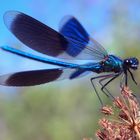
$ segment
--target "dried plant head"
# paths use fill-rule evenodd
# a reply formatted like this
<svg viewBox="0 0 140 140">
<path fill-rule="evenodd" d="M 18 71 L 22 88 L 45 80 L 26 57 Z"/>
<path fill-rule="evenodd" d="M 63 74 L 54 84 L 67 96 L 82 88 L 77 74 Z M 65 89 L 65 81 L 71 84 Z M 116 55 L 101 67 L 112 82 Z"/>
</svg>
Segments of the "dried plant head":
<svg viewBox="0 0 140 140">
<path fill-rule="evenodd" d="M 121 96 L 114 99 L 112 107 L 107 106 L 103 107 L 101 111 L 105 116 L 105 117 L 100 120 L 99 119 L 100 130 L 97 131 L 96 134 L 98 140 L 140 140 L 140 106 L 136 97 L 134 96 L 133 95 L 132 91 L 127 87 L 122 87 L 121 92 Z M 108 116 L 108 120 L 107 118 Z"/>
</svg>

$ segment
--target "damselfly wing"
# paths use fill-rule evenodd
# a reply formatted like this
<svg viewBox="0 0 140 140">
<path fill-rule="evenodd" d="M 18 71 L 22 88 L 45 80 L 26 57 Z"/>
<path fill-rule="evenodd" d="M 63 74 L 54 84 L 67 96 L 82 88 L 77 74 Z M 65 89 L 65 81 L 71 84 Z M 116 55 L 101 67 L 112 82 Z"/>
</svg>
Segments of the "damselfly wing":
<svg viewBox="0 0 140 140">
<path fill-rule="evenodd" d="M 109 95 L 109 93 L 106 87 L 109 83 L 123 73 L 125 79 L 125 83 L 127 86 L 127 73 L 129 72 L 134 82 L 136 82 L 130 69 L 136 70 L 138 66 L 139 62 L 137 58 L 128 58 L 123 60 L 118 57 L 113 55 L 109 55 L 103 47 L 96 41 L 92 38 L 90 36 L 76 18 L 72 16 L 68 16 L 64 18 L 61 22 L 60 28 L 58 32 L 37 20 L 23 13 L 16 11 L 8 11 L 4 16 L 4 20 L 5 24 L 12 33 L 24 44 L 32 49 L 49 56 L 56 57 L 61 59 L 61 61 L 46 58 L 27 53 L 7 46 L 0 47 L 4 50 L 30 59 L 59 66 L 62 68 L 49 69 L 43 70 L 27 71 L 8 74 L 0 76 L 0 84 L 7 86 L 30 86 L 37 85 L 53 81 L 60 79 L 73 79 L 79 77 L 87 72 L 91 72 L 100 73 L 109 72 L 109 74 L 105 74 L 100 76 L 94 77 L 91 80 L 96 93 L 97 93 L 96 89 L 93 83 L 93 80 L 98 78 L 100 79 L 99 83 L 102 85 L 102 90 L 106 95 L 106 91 Z M 78 64 L 63 62 L 63 59 L 72 60 L 72 59 L 77 60 L 92 60 L 93 62 L 82 64 Z M 109 81 L 103 85 L 102 82 L 107 79 L 109 79 Z"/>
<path fill-rule="evenodd" d="M 94 40 L 90 38 L 90 37 L 83 27 L 76 18 L 72 16 L 68 16 L 64 18 L 61 22 L 61 26 L 59 30 L 59 33 L 54 30 L 46 25 L 31 17 L 23 13 L 15 11 L 8 11 L 4 16 L 4 20 L 5 24 L 12 33 L 22 42 L 29 47 L 37 51 L 47 55 L 50 56 L 66 59 L 87 60 L 95 60 L 99 62 L 99 61 L 103 60 L 106 55 L 107 57 L 107 53 L 103 47 L 98 43 Z M 57 60 L 55 64 L 57 65 L 65 67 L 69 67 L 71 68 L 74 64 L 69 64 L 69 66 L 65 63 L 62 65 L 64 63 L 56 63 L 58 62 Z M 78 74 L 78 70 L 76 70 L 76 73 L 72 73 L 72 75 L 77 75 L 82 73 L 86 71 L 87 70 L 79 70 Z M 9 47 L 5 46 L 7 47 L 3 47 L 3 49 L 8 50 Z M 73 67 L 78 69 L 79 65 L 76 65 Z M 11 49 L 9 51 L 13 51 L 16 49 Z M 53 60 L 50 60 L 50 64 L 51 62 L 53 63 Z M 33 56 L 34 55 L 29 56 L 32 58 Z M 14 86 L 14 83 L 13 85 L 10 86 Z M 71 75 L 68 76 L 71 77 Z"/>
</svg>

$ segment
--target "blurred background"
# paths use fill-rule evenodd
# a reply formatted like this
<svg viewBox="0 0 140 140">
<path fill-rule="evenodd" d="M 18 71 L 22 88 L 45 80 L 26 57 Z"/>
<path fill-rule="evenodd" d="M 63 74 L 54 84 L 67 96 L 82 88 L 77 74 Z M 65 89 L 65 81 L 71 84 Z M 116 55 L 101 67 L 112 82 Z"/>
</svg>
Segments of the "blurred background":
<svg viewBox="0 0 140 140">
<path fill-rule="evenodd" d="M 89 79 L 95 75 L 95 74 L 71 81 L 67 80 L 55 82 L 38 86 L 25 88 L 17 88 L 0 86 L 0 140 L 54 140 L 59 140 L 63 139 L 72 140 L 81 140 L 85 137 L 90 137 L 95 138 L 94 134 L 98 128 L 98 120 L 102 117 L 100 111 L 100 103 L 94 92 Z M 95 39 L 101 44 L 102 44 L 109 53 L 114 54 L 123 58 L 134 56 L 140 60 L 140 1 L 138 0 L 114 0 L 110 1 L 102 0 L 34 0 L 27 1 L 23 0 L 13 0 L 15 1 L 3 0 L 0 5 L 0 46 L 7 45 L 36 54 L 41 55 L 25 46 L 8 31 L 3 21 L 3 14 L 8 10 L 17 10 L 25 13 L 39 20 L 56 30 L 58 30 L 59 21 L 66 15 L 74 15 L 91 35 Z M 4 52 L 0 50 L 0 74 L 24 70 L 40 69 L 53 67 L 54 66 L 46 65 Z M 119 78 L 112 82 L 108 87 L 114 96 L 120 93 L 119 86 Z M 135 86 L 130 79 L 131 89 L 139 95 L 140 86 Z M 139 70 L 133 74 L 140 84 L 140 71 Z M 103 93 L 99 92 L 104 102 L 108 104 L 109 99 L 103 95 Z M 98 91 L 100 88 L 98 84 L 97 84 Z"/>
</svg>

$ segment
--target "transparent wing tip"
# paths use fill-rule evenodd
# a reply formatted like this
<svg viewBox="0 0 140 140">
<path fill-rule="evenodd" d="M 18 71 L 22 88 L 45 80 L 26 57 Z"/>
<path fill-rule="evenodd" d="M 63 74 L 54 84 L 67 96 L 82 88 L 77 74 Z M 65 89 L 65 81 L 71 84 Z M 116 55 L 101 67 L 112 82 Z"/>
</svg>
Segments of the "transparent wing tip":
<svg viewBox="0 0 140 140">
<path fill-rule="evenodd" d="M 0 85 L 7 86 L 8 86 L 8 83 L 7 82 L 10 76 L 9 74 L 1 76 L 0 77 Z"/>
<path fill-rule="evenodd" d="M 21 13 L 17 11 L 11 11 L 13 10 L 9 11 L 5 12 L 5 13 L 3 17 L 4 22 L 8 29 L 11 29 L 12 25 L 14 22 L 14 21 L 17 17 L 17 16 L 21 14 Z"/>
</svg>

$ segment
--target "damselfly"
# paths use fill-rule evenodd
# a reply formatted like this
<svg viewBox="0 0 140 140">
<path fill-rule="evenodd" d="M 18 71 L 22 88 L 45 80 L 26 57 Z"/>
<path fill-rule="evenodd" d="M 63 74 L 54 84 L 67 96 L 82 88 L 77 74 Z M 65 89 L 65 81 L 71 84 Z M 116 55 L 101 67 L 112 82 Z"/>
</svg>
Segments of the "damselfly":
<svg viewBox="0 0 140 140">
<path fill-rule="evenodd" d="M 135 83 L 136 83 L 132 73 L 130 70 L 137 70 L 139 63 L 138 59 L 134 57 L 125 59 L 123 60 L 118 57 L 114 55 L 109 55 L 105 49 L 87 33 L 83 27 L 76 18 L 72 16 L 68 16 L 64 18 L 61 23 L 62 26 L 60 27 L 59 32 L 56 31 L 46 25 L 31 17 L 23 13 L 15 11 L 8 11 L 4 16 L 4 20 L 5 24 L 12 33 L 23 43 L 32 49 L 44 54 L 54 57 L 61 58 L 62 61 L 55 60 L 42 57 L 38 56 L 25 52 L 6 46 L 0 47 L 4 50 L 16 54 L 20 56 L 38 61 L 49 64 L 60 66 L 61 68 L 48 69 L 17 72 L 4 75 L 0 75 L 0 85 L 11 86 L 31 86 L 46 83 L 53 81 L 67 78 L 70 79 L 78 78 L 79 77 L 88 71 L 89 72 L 93 72 L 98 74 L 103 73 L 103 74 L 96 77 L 91 78 L 91 82 L 100 101 L 102 105 L 103 104 L 101 99 L 97 91 L 93 81 L 100 78 L 99 83 L 101 85 L 101 89 L 107 96 L 113 96 L 109 92 L 106 87 L 109 83 L 122 74 L 126 83 L 123 84 L 127 85 L 128 72 Z M 94 62 L 92 62 L 83 64 L 69 63 L 63 61 L 62 59 L 72 60 L 90 60 Z M 103 81 L 108 79 L 108 81 L 103 85 Z M 109 74 L 105 74 L 106 71 Z"/>
</svg>

